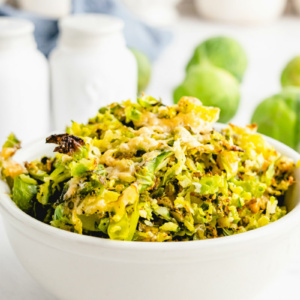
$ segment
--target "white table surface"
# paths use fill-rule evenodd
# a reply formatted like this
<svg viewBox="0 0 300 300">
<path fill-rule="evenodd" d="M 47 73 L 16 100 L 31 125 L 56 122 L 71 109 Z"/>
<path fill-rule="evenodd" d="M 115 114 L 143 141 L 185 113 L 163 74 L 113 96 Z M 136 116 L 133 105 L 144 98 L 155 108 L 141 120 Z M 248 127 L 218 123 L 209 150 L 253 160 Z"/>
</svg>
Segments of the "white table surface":
<svg viewBox="0 0 300 300">
<path fill-rule="evenodd" d="M 300 18 L 292 17 L 287 17 L 271 25 L 262 27 L 240 27 L 223 25 L 200 21 L 191 18 L 179 20 L 173 27 L 175 36 L 172 43 L 154 65 L 152 81 L 147 92 L 156 97 L 161 97 L 165 103 L 172 103 L 172 91 L 183 79 L 185 66 L 193 51 L 194 47 L 206 37 L 223 34 L 234 37 L 242 43 L 247 51 L 249 59 L 249 66 L 241 89 L 242 93 L 242 99 L 239 112 L 232 122 L 243 125 L 249 122 L 252 111 L 260 100 L 279 91 L 280 87 L 279 79 L 281 71 L 288 60 L 300 53 Z M 49 300 L 54 298 L 43 291 L 27 273 L 19 263 L 10 246 L 0 217 L 0 300 Z M 258 300 L 280 300 L 284 299 L 295 300 L 300 299 L 300 293 L 297 288 L 300 281 L 300 249 L 299 256 L 295 258 L 281 277 L 261 295 Z"/>
</svg>

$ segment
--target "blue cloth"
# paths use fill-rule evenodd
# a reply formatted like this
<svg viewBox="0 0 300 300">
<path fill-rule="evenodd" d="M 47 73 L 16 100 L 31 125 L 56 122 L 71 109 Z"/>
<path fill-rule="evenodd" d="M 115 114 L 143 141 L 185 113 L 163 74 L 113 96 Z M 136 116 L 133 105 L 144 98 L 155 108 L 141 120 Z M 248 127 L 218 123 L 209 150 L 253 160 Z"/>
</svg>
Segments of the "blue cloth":
<svg viewBox="0 0 300 300">
<path fill-rule="evenodd" d="M 118 0 L 73 0 L 73 6 L 72 11 L 74 14 L 79 13 L 99 13 L 111 15 L 121 18 L 125 23 L 124 33 L 127 44 L 129 47 L 137 49 L 145 53 L 151 60 L 155 60 L 159 55 L 165 46 L 171 41 L 172 35 L 170 32 L 150 27 L 141 21 L 136 17 Z M 35 26 L 35 38 L 39 49 L 40 49 L 47 57 L 56 44 L 58 35 L 58 23 L 56 19 L 44 18 L 35 14 L 16 9 L 8 5 L 0 5 L 0 16 L 23 18 L 27 19 L 33 22 Z"/>
</svg>

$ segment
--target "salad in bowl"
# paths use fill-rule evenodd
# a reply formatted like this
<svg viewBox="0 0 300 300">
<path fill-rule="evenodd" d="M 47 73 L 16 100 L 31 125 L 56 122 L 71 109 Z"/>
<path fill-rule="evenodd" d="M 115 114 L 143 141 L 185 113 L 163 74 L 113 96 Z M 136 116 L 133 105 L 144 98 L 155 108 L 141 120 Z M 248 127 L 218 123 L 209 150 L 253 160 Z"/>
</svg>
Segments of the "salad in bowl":
<svg viewBox="0 0 300 300">
<path fill-rule="evenodd" d="M 51 135 L 45 141 L 55 145 L 54 154 L 21 164 L 14 160 L 14 156 L 20 147 L 20 143 L 12 133 L 4 145 L 0 157 L 1 177 L 10 187 L 11 198 L 21 210 L 40 221 L 60 229 L 80 234 L 115 240 L 153 242 L 171 242 L 210 239 L 238 234 L 267 225 L 285 216 L 287 211 L 283 201 L 286 192 L 295 181 L 294 175 L 295 165 L 294 161 L 282 155 L 260 135 L 256 133 L 256 125 L 250 125 L 243 128 L 230 124 L 219 131 L 213 128 L 219 116 L 219 108 L 205 107 L 197 98 L 183 97 L 175 106 L 164 106 L 161 101 L 148 96 L 143 96 L 134 103 L 128 100 L 122 103 L 115 103 L 100 109 L 95 117 L 86 124 L 72 123 L 65 133 Z"/>
</svg>

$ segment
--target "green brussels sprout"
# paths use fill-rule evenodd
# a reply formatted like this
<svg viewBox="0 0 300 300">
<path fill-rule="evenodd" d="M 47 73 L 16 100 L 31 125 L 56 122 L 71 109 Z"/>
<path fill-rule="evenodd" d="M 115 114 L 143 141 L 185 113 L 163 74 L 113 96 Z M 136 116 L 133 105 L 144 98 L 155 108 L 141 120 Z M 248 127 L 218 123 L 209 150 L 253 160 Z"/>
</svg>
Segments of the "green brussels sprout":
<svg viewBox="0 0 300 300">
<path fill-rule="evenodd" d="M 300 151 L 300 88 L 292 87 L 287 87 L 280 93 L 264 100 L 257 107 L 252 117 L 252 122 L 258 124 L 258 132 L 267 135 L 284 143 L 295 150 Z"/>
<path fill-rule="evenodd" d="M 207 40 L 203 42 L 198 46 L 196 48 L 193 55 L 186 68 L 187 73 L 191 67 L 198 64 L 202 64 L 204 62 L 208 62 L 215 66 L 223 69 L 227 71 L 233 75 L 239 82 L 241 82 L 246 69 L 248 63 L 246 54 L 242 46 L 235 40 L 231 38 L 225 37 L 215 37 Z"/>
<path fill-rule="evenodd" d="M 295 86 L 300 87 L 300 56 L 297 56 L 289 62 L 283 71 L 281 77 L 281 81 L 282 87 L 291 86 Z"/>
<path fill-rule="evenodd" d="M 37 193 L 38 188 L 37 187 L 37 181 L 29 176 L 24 174 L 21 174 L 16 177 L 14 181 L 13 192 L 13 200 L 23 211 L 28 212 L 32 209 L 33 205 L 33 200 Z"/>
<path fill-rule="evenodd" d="M 235 114 L 238 108 L 240 98 L 239 85 L 238 81 L 229 73 L 221 69 L 208 65 L 197 66 L 197 65 L 190 68 L 183 83 L 176 88 L 174 92 L 174 102 L 177 103 L 182 96 L 190 96 L 198 98 L 206 106 L 213 106 L 218 107 L 221 109 L 219 121 L 226 124 Z"/>
<path fill-rule="evenodd" d="M 131 49 L 131 50 L 135 57 L 137 61 L 138 69 L 138 94 L 141 94 L 141 92 L 145 91 L 149 83 L 151 76 L 151 64 L 147 56 L 141 52 L 135 49 Z"/>
<path fill-rule="evenodd" d="M 16 137 L 14 134 L 15 133 L 11 133 L 7 138 L 6 142 L 4 143 L 3 148 L 12 148 L 19 149 L 21 145 L 21 143 Z"/>
</svg>

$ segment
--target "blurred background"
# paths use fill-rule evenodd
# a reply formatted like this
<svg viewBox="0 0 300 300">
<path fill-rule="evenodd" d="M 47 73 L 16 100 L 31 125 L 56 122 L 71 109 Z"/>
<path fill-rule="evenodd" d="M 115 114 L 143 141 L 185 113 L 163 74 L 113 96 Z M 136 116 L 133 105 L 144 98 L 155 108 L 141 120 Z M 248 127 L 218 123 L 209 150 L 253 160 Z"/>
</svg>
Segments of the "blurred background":
<svg viewBox="0 0 300 300">
<path fill-rule="evenodd" d="M 0 144 L 13 131 L 25 144 L 54 130 L 62 130 L 71 120 L 85 122 L 96 113 L 97 109 L 109 103 L 139 96 L 143 92 L 161 99 L 165 104 L 172 104 L 184 95 L 199 97 L 204 104 L 222 108 L 221 121 L 244 125 L 253 122 L 257 123 L 259 131 L 282 141 L 299 151 L 300 129 L 300 0 L 86 0 L 0 0 Z M 4 235 L 4 231 L 0 227 L 0 291 L 3 299 L 50 299 L 31 279 L 17 262 Z M 260 299 L 299 299 L 292 289 L 297 286 L 300 275 L 300 258 L 283 277 L 263 295 Z M 99 14 L 99 16 L 87 15 L 83 18 L 74 18 L 74 14 Z M 103 14 L 116 17 L 112 19 L 103 18 Z M 124 21 L 124 31 L 121 24 L 117 19 Z M 24 19 L 32 23 L 17 22 Z M 36 42 L 38 51 L 33 46 Z"/>
</svg>

